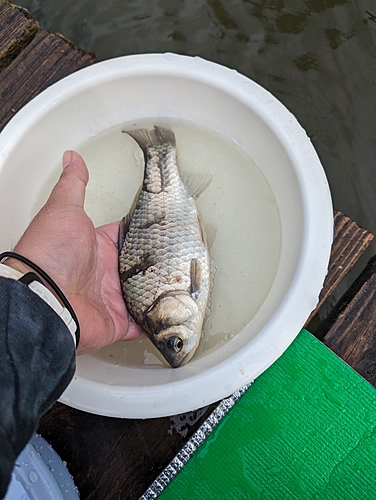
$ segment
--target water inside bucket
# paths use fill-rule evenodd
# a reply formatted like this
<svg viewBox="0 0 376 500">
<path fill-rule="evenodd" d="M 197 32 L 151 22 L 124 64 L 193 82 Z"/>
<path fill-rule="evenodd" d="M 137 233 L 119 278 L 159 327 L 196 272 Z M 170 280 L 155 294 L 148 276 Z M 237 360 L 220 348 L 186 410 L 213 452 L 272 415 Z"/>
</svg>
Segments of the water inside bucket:
<svg viewBox="0 0 376 500">
<path fill-rule="evenodd" d="M 202 342 L 196 356 L 217 348 L 237 335 L 251 320 L 263 303 L 272 285 L 278 264 L 281 245 L 281 230 L 279 212 L 273 192 L 261 171 L 252 159 L 234 142 L 213 130 L 184 121 L 158 120 L 158 124 L 171 127 L 176 135 L 178 162 L 181 172 L 192 172 L 198 175 L 211 174 L 212 180 L 209 186 L 196 202 L 204 223 L 215 236 L 210 252 L 215 265 L 215 274 L 211 302 L 211 313 L 205 322 Z M 136 142 L 121 130 L 134 128 L 134 124 L 125 124 L 88 139 L 78 150 L 88 165 L 90 176 L 84 208 L 96 226 L 119 220 L 127 213 L 142 181 L 143 171 L 143 155 Z M 147 338 L 136 341 L 120 342 L 92 354 L 113 364 L 128 365 L 162 366 L 162 358 Z M 55 180 L 51 178 L 43 188 L 36 209 L 44 202 Z M 142 122 L 138 126 L 151 126 L 150 122 Z"/>
</svg>

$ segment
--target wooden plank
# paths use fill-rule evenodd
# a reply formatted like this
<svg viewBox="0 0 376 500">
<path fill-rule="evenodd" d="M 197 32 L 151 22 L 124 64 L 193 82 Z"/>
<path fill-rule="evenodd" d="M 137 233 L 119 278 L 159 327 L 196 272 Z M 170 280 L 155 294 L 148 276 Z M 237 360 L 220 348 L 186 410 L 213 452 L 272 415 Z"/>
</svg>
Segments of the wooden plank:
<svg viewBox="0 0 376 500">
<path fill-rule="evenodd" d="M 45 31 L 39 31 L 29 44 L 0 74 L 0 83 L 2 102 L 0 113 L 0 129 L 2 129 L 15 113 L 34 97 L 52 84 L 77 70 L 92 64 L 96 61 L 95 57 L 78 49 L 61 37 Z"/>
<path fill-rule="evenodd" d="M 0 7 L 0 71 L 10 64 L 13 60 L 31 41 L 40 28 L 39 24 L 26 10 L 10 4 L 5 1 Z"/>
<path fill-rule="evenodd" d="M 368 263 L 364 270 L 355 282 L 343 296 L 317 331 L 318 338 L 323 338 L 324 343 L 354 369 L 374 386 L 376 386 L 376 255 Z"/>
<path fill-rule="evenodd" d="M 354 265 L 370 244 L 374 237 L 372 233 L 360 227 L 353 221 L 342 213 L 338 211 L 334 211 L 334 235 L 328 271 L 323 287 L 319 297 L 319 302 L 307 321 L 306 325 L 311 321 L 314 316 L 319 310 L 323 304 Z"/>
<path fill-rule="evenodd" d="M 209 415 L 216 405 L 212 405 L 203 409 L 178 416 L 145 420 L 119 419 L 89 414 L 58 403 L 42 418 L 38 431 L 48 441 L 66 463 L 79 490 L 81 500 L 137 500 L 170 462 L 186 442 Z"/>
</svg>

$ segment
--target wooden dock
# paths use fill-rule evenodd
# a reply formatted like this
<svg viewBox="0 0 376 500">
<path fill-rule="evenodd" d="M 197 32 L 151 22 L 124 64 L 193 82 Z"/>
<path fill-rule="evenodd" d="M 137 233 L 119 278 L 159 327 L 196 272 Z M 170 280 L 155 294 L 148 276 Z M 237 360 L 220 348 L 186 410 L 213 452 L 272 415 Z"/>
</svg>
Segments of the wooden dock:
<svg viewBox="0 0 376 500">
<path fill-rule="evenodd" d="M 56 403 L 43 418 L 38 430 L 65 461 L 84 500 L 129 499 L 138 499 L 158 475 L 168 464 L 219 403 L 175 418 L 186 424 L 184 432 L 171 431 L 172 421 L 170 417 L 147 420 L 115 419 L 90 414 Z M 42 30 L 37 22 L 28 12 L 5 1 L 0 1 L 0 89 L 1 95 L 0 130 L 6 125 L 16 112 L 34 97 L 52 84 L 72 73 L 96 62 L 95 56 L 84 52 L 60 36 Z M 374 256 L 361 274 L 318 327 L 316 334 L 321 341 L 369 382 L 376 387 L 376 256 Z M 373 239 L 373 235 L 339 212 L 334 212 L 335 235 L 328 274 L 318 304 L 310 319 L 315 315 L 355 264 Z"/>
</svg>

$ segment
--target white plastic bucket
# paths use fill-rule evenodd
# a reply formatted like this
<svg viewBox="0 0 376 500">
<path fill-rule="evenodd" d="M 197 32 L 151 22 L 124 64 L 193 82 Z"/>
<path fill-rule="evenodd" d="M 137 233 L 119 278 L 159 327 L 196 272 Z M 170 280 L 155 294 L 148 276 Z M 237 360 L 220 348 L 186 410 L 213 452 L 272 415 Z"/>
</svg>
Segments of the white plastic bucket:
<svg viewBox="0 0 376 500">
<path fill-rule="evenodd" d="M 333 215 L 329 188 L 322 166 L 308 137 L 292 114 L 276 99 L 259 85 L 234 71 L 202 59 L 170 54 L 148 54 L 122 57 L 99 63 L 69 76 L 46 90 L 21 110 L 11 121 L 0 135 L 0 205 L 1 219 L 0 248 L 5 251 L 14 245 L 32 218 L 42 187 L 54 172 L 65 149 L 77 149 L 99 134 L 128 122 L 156 118 L 188 121 L 214 130 L 232 140 L 248 154 L 258 166 L 273 192 L 278 208 L 281 227 L 281 245 L 278 264 L 269 293 L 249 322 L 234 338 L 194 358 L 185 366 L 175 369 L 109 362 L 102 356 L 86 355 L 78 358 L 76 375 L 61 399 L 64 403 L 89 412 L 111 416 L 134 418 L 146 418 L 177 414 L 204 406 L 228 396 L 236 390 L 252 381 L 274 362 L 291 343 L 316 305 L 327 270 L 332 239 Z"/>
</svg>

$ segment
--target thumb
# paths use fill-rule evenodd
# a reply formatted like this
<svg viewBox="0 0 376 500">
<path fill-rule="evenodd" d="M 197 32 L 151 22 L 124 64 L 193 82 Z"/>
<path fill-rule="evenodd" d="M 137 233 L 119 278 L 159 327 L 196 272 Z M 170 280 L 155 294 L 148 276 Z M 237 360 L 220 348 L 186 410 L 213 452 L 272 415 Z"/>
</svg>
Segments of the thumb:
<svg viewBox="0 0 376 500">
<path fill-rule="evenodd" d="M 77 152 L 71 151 L 66 151 L 63 156 L 63 171 L 59 180 L 52 191 L 48 202 L 51 203 L 74 205 L 78 206 L 82 208 L 84 204 L 86 186 L 88 182 L 89 176 L 87 167 L 82 157 Z"/>
</svg>

